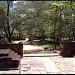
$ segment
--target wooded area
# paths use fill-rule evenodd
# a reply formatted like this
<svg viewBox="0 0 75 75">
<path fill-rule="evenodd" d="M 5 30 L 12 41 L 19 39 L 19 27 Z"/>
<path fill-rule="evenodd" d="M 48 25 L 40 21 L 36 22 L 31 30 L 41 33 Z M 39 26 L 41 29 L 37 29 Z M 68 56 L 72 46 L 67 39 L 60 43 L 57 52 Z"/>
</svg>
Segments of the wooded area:
<svg viewBox="0 0 75 75">
<path fill-rule="evenodd" d="M 64 40 L 67 39 L 75 40 L 75 2 L 73 1 L 0 1 L 0 39 L 6 39 L 10 42 L 12 42 L 12 40 L 21 39 L 23 39 L 27 37 L 31 39 L 31 41 L 36 38 L 44 42 L 47 39 L 49 39 L 53 41 L 55 45 L 55 49 L 56 48 L 56 44 L 60 42 L 60 41 L 64 39 Z"/>
</svg>

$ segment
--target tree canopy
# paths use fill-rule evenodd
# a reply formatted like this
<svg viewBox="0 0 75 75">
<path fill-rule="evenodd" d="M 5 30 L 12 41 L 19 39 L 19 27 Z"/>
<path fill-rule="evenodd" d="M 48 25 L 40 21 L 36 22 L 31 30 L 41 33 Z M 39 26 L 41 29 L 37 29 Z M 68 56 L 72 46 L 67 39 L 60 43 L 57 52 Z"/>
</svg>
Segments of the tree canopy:
<svg viewBox="0 0 75 75">
<path fill-rule="evenodd" d="M 3 33 L 0 33 L 0 34 L 5 36 L 10 43 L 17 34 L 18 37 L 19 35 L 19 38 L 28 37 L 41 37 L 41 41 L 45 41 L 46 36 L 47 37 L 53 39 L 55 43 L 58 42 L 60 42 L 63 38 L 68 39 L 66 38 L 70 39 L 75 40 L 75 24 L 74 26 L 75 22 L 75 2 L 73 1 L 16 1 L 18 2 L 12 1 L 0 1 L 0 31 Z M 15 33 L 16 35 L 14 35 Z"/>
</svg>

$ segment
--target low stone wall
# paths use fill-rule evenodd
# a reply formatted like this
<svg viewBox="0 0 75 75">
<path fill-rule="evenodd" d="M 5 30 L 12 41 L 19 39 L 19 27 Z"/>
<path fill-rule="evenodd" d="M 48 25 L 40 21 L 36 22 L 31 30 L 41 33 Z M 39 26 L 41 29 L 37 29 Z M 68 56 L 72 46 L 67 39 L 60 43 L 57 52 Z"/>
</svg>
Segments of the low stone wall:
<svg viewBox="0 0 75 75">
<path fill-rule="evenodd" d="M 10 43 L 8 44 L 0 44 L 0 49 L 10 49 L 14 51 L 20 55 L 23 56 L 23 44 L 21 43 L 16 44 L 14 43 Z"/>
<path fill-rule="evenodd" d="M 60 47 L 61 51 L 60 50 L 60 55 L 64 57 L 73 57 L 75 54 L 75 41 L 64 41 L 60 43 Z"/>
</svg>

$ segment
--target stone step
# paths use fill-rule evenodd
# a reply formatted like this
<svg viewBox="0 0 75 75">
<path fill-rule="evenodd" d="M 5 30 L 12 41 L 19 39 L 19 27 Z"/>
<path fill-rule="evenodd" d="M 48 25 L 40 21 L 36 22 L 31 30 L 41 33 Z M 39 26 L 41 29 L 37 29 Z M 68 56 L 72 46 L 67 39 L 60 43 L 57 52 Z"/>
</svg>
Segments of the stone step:
<svg viewBox="0 0 75 75">
<path fill-rule="evenodd" d="M 0 69 L 3 68 L 18 68 L 19 66 L 19 61 L 17 60 L 12 60 L 12 59 L 8 57 L 4 58 L 6 57 L 2 58 L 0 58 Z"/>
<path fill-rule="evenodd" d="M 7 54 L 0 54 L 0 57 L 7 56 L 9 55 Z"/>
<path fill-rule="evenodd" d="M 0 59 L 0 68 L 9 68 L 10 66 L 11 58 L 7 57 L 3 57 L 1 58 Z"/>
<path fill-rule="evenodd" d="M 52 53 L 50 54 L 23 54 L 23 57 L 44 57 L 53 56 L 51 57 L 55 56 L 59 56 L 59 53 Z"/>
<path fill-rule="evenodd" d="M 6 56 L 1 55 L 0 60 L 0 68 L 18 68 L 19 67 L 20 55 L 19 55 L 13 51 L 12 51 Z"/>
<path fill-rule="evenodd" d="M 8 56 L 11 52 L 11 50 L 9 49 L 0 49 L 0 57 L 4 56 Z"/>
<path fill-rule="evenodd" d="M 0 64 L 2 62 L 6 62 L 11 60 L 11 58 L 7 56 L 7 58 L 5 55 L 4 57 L 0 57 Z"/>
<path fill-rule="evenodd" d="M 11 51 L 9 55 L 10 58 L 12 58 L 12 56 L 13 56 L 15 52 L 13 51 Z"/>
<path fill-rule="evenodd" d="M 20 55 L 17 55 L 19 54 L 14 52 L 14 51 L 11 51 L 11 53 L 9 55 L 10 58 L 12 58 L 12 60 L 16 60 L 20 59 Z"/>
<path fill-rule="evenodd" d="M 16 54 L 15 52 L 13 56 L 12 55 L 12 60 L 20 60 L 20 55 Z"/>
<path fill-rule="evenodd" d="M 10 67 L 13 68 L 18 68 L 19 66 L 19 61 L 17 60 L 11 60 Z"/>
<path fill-rule="evenodd" d="M 8 54 L 12 51 L 10 49 L 0 49 L 0 54 Z"/>
</svg>

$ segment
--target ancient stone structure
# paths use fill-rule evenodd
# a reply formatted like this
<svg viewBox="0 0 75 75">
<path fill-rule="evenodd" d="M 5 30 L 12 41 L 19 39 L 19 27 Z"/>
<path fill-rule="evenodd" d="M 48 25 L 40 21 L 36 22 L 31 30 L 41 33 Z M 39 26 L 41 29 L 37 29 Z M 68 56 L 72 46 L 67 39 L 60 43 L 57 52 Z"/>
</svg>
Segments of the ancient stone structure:
<svg viewBox="0 0 75 75">
<path fill-rule="evenodd" d="M 60 42 L 60 48 L 61 52 L 60 50 L 60 55 L 64 57 L 73 57 L 75 54 L 75 41 L 67 40 Z"/>
<path fill-rule="evenodd" d="M 21 43 L 16 44 L 8 43 L 0 43 L 0 69 L 5 68 L 18 68 L 19 66 L 20 59 L 22 58 L 23 54 L 23 44 Z"/>
</svg>

